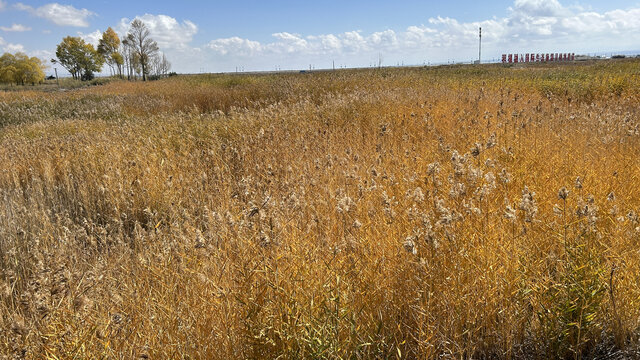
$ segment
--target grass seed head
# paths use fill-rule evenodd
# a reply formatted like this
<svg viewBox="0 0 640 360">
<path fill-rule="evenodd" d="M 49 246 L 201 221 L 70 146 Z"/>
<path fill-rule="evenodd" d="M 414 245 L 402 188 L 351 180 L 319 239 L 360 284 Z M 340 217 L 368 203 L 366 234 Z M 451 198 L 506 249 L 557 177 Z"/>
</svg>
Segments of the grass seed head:
<svg viewBox="0 0 640 360">
<path fill-rule="evenodd" d="M 558 192 L 558 199 L 562 200 L 566 200 L 567 199 L 569 195 L 569 191 L 566 187 L 562 187 Z"/>
</svg>

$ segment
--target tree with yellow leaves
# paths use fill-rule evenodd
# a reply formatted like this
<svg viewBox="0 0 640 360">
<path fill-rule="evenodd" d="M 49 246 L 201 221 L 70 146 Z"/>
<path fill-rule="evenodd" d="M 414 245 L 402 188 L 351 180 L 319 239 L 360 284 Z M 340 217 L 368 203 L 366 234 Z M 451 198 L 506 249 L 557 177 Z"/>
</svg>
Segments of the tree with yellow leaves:
<svg viewBox="0 0 640 360">
<path fill-rule="evenodd" d="M 0 83 L 31 84 L 42 82 L 45 79 L 44 70 L 46 66 L 43 61 L 36 57 L 30 57 L 23 53 L 19 53 L 14 54 L 6 53 L 0 57 Z"/>
<path fill-rule="evenodd" d="M 64 40 L 57 46 L 56 53 L 57 60 L 52 60 L 52 62 L 59 63 L 70 72 L 74 79 L 91 80 L 94 76 L 94 72 L 100 72 L 105 59 L 96 51 L 92 44 L 87 43 L 81 38 L 68 36 L 62 39 Z"/>
<path fill-rule="evenodd" d="M 102 34 L 102 35 L 97 48 L 98 53 L 104 58 L 111 71 L 112 75 L 116 73 L 119 75 L 121 74 L 122 56 L 118 51 L 121 42 L 116 32 L 110 27 Z"/>
</svg>

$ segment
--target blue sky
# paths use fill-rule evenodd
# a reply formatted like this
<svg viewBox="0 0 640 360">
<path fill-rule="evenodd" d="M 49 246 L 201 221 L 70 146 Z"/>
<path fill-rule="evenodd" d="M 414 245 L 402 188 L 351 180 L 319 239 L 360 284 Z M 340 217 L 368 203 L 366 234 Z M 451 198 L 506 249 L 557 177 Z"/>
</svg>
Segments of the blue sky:
<svg viewBox="0 0 640 360">
<path fill-rule="evenodd" d="M 123 36 L 133 18 L 142 18 L 177 72 L 210 72 L 233 71 L 238 67 L 250 70 L 321 68 L 348 66 L 369 66 L 382 58 L 384 65 L 434 63 L 452 61 L 473 61 L 477 56 L 477 27 L 483 26 L 483 59 L 494 59 L 507 52 L 611 52 L 640 50 L 640 1 L 548 0 L 474 1 L 387 1 L 373 0 L 308 2 L 304 1 L 176 1 L 149 0 L 135 1 L 24 1 L 0 0 L 0 51 L 22 51 L 48 60 L 54 56 L 55 46 L 67 35 L 80 36 L 95 44 L 100 33 L 110 26 Z"/>
</svg>

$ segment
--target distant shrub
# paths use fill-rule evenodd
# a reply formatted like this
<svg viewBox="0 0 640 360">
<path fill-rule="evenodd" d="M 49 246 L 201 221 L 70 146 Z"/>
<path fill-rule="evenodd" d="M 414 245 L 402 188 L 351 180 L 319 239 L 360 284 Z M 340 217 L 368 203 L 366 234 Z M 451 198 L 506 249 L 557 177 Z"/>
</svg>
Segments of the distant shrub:
<svg viewBox="0 0 640 360">
<path fill-rule="evenodd" d="M 89 81 L 94 79 L 95 77 L 94 73 L 92 71 L 88 70 L 82 74 L 81 80 L 84 81 Z"/>
</svg>

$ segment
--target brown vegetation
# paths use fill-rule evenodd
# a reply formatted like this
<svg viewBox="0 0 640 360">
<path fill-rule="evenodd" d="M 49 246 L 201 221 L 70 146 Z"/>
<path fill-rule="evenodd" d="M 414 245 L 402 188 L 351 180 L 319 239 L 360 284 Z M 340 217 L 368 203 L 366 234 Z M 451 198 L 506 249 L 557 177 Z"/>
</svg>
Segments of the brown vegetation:
<svg viewBox="0 0 640 360">
<path fill-rule="evenodd" d="M 119 82 L 65 93 L 0 93 L 0 353 L 7 358 L 383 358 L 570 358 L 637 351 L 640 320 L 640 197 L 639 62 L 624 61 L 596 64 L 517 68 L 497 66 L 351 71 L 288 75 L 176 77 L 150 83 Z"/>
</svg>

